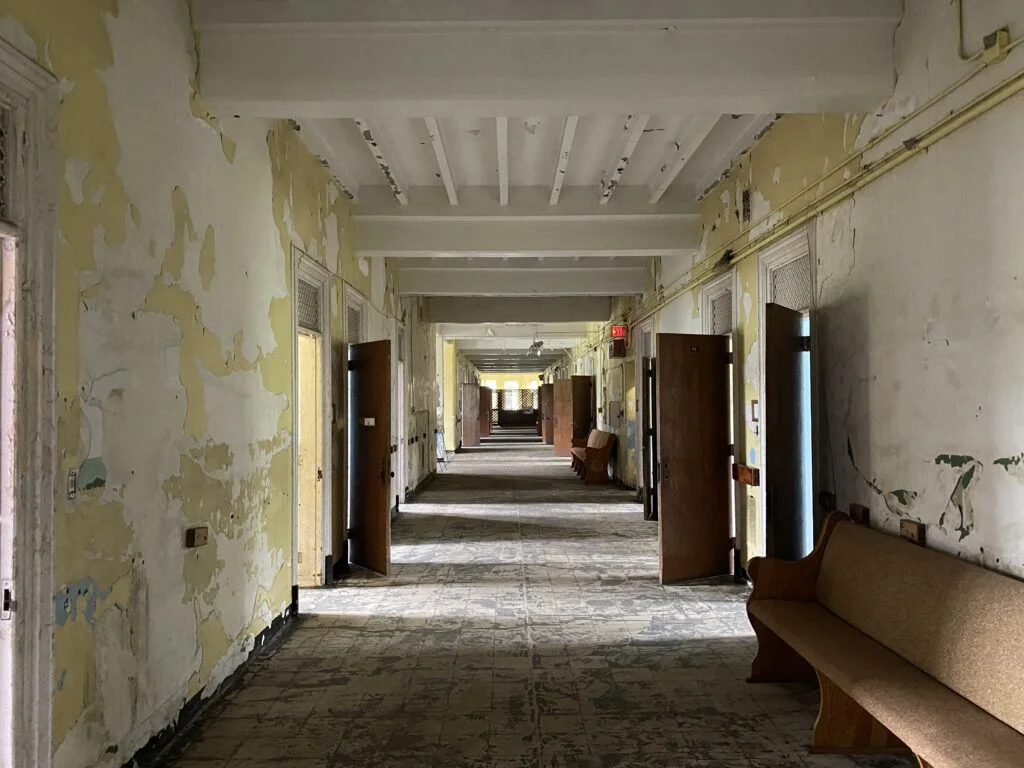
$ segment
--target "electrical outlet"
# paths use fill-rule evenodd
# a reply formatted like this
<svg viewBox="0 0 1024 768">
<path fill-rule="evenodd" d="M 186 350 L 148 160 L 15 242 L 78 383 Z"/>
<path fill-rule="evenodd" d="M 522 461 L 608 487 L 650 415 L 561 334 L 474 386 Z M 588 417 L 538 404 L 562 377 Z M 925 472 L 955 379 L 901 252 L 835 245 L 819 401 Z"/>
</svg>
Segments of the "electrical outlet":
<svg viewBox="0 0 1024 768">
<path fill-rule="evenodd" d="M 924 523 L 912 520 L 905 519 L 900 521 L 900 536 L 920 546 L 925 546 L 926 542 L 926 527 Z"/>
<path fill-rule="evenodd" d="M 869 508 L 863 505 L 857 504 L 851 504 L 849 515 L 852 521 L 860 525 L 866 526 L 870 526 Z"/>
</svg>

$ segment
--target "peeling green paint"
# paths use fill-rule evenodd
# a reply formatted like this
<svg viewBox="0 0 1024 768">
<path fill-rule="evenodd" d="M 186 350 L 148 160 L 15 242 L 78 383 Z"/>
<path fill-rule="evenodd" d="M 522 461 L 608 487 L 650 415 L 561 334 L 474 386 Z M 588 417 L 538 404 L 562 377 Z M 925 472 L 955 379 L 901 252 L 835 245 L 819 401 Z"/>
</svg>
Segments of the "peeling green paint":
<svg viewBox="0 0 1024 768">
<path fill-rule="evenodd" d="M 997 466 L 1001 466 L 1005 471 L 1010 472 L 1015 468 L 1024 466 L 1024 453 L 1022 453 L 1017 455 L 1008 457 L 1002 457 L 994 460 L 993 464 Z"/>
<path fill-rule="evenodd" d="M 105 487 L 107 471 L 102 457 L 89 457 L 82 462 L 79 469 L 78 487 L 83 490 L 89 490 Z"/>
<path fill-rule="evenodd" d="M 954 468 L 960 468 L 978 462 L 973 456 L 968 455 L 946 454 L 941 454 L 935 457 L 935 465 L 945 465 Z"/>
<path fill-rule="evenodd" d="M 877 479 L 868 479 L 859 468 L 855 459 L 851 439 L 847 437 L 847 454 L 854 469 L 869 488 L 881 498 L 889 512 L 898 517 L 906 517 L 910 509 L 920 495 L 917 491 L 905 489 L 897 489 L 890 491 L 884 490 L 879 484 Z"/>
<path fill-rule="evenodd" d="M 85 578 L 69 584 L 54 595 L 54 621 L 59 626 L 78 620 L 80 609 L 79 602 L 83 603 L 80 613 L 87 623 L 93 624 L 98 602 L 110 594 L 109 590 L 103 590 L 93 579 Z"/>
</svg>

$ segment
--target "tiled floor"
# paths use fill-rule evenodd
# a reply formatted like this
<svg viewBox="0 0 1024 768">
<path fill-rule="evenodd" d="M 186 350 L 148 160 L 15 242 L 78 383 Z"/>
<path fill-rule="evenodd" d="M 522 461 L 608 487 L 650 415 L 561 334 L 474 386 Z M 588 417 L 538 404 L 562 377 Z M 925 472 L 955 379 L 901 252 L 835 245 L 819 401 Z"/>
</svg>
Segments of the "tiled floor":
<svg viewBox="0 0 1024 768">
<path fill-rule="evenodd" d="M 245 673 L 242 685 L 225 697 L 177 747 L 166 765 L 176 768 L 209 768 L 213 765 L 381 768 L 447 767 L 500 768 L 655 767 L 910 766 L 906 759 L 809 756 L 805 747 L 815 715 L 817 695 L 809 686 L 749 685 L 743 681 L 756 646 L 744 612 L 745 588 L 730 584 L 663 587 L 657 581 L 657 526 L 644 521 L 630 494 L 607 487 L 584 487 L 563 460 L 552 459 L 549 447 L 493 444 L 459 456 L 415 504 L 407 505 L 393 527 L 394 575 L 385 579 L 361 573 L 333 589 L 303 592 L 301 625 L 281 645 L 257 659 Z"/>
</svg>

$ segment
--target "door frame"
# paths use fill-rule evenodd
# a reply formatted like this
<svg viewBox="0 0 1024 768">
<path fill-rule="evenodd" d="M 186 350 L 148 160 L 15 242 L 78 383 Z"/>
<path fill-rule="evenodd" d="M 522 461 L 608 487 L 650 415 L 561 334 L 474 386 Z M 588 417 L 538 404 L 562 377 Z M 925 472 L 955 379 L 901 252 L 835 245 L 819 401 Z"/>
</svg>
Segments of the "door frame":
<svg viewBox="0 0 1024 768">
<path fill-rule="evenodd" d="M 815 242 L 816 229 L 814 220 L 810 220 L 803 226 L 758 253 L 758 341 L 759 345 L 758 374 L 758 386 L 759 398 L 763 400 L 765 389 L 765 367 L 763 363 L 763 346 L 765 342 L 766 305 L 774 301 L 770 278 L 773 272 L 805 256 L 808 261 L 810 296 L 808 311 L 810 318 L 811 342 L 811 444 L 814 451 L 818 450 L 816 367 L 814 323 L 816 301 L 815 292 L 816 277 Z M 759 526 L 762 536 L 758 552 L 743 553 L 747 559 L 764 554 L 767 533 L 766 508 L 768 483 L 763 481 L 758 489 L 759 513 Z M 765 439 L 764 405 L 762 401 L 760 409 L 762 416 L 758 424 L 758 467 L 764 467 Z M 818 482 L 816 474 L 812 469 L 812 498 L 817 498 Z M 817 517 L 812 508 L 812 519 Z"/>
<path fill-rule="evenodd" d="M 56 142 L 60 93 L 58 79 L 0 37 L 0 97 L 9 109 L 15 138 L 10 148 L 10 216 L 14 221 L 2 223 L 4 238 L 17 240 L 16 263 L 19 291 L 15 333 L 19 356 L 16 377 L 14 470 L 18 479 L 13 499 L 15 514 L 13 556 L 17 581 L 12 585 L 17 606 L 13 616 L 12 678 L 3 695 L 11 702 L 10 719 L 1 724 L 0 743 L 12 746 L 9 751 L 0 751 L 0 767 L 12 763 L 47 768 L 52 764 L 52 712 L 53 536 L 58 469 L 55 361 L 55 277 L 59 236 L 58 202 L 59 156 Z"/>
<path fill-rule="evenodd" d="M 331 273 L 327 268 L 293 244 L 292 249 L 292 406 L 292 544 L 293 610 L 298 611 L 297 593 L 298 577 L 298 521 L 299 517 L 298 468 L 298 400 L 299 396 L 297 339 L 299 331 L 296 296 L 299 278 L 320 288 L 321 372 L 323 385 L 321 423 L 321 469 L 323 474 L 321 492 L 322 533 L 325 559 L 329 553 L 332 559 L 339 553 L 325 551 L 332 546 L 332 532 L 331 506 L 333 497 L 332 456 L 331 434 L 332 436 L 333 388 L 331 372 L 332 349 L 330 299 Z M 325 565 L 323 578 L 327 584 L 331 577 L 331 568 Z"/>
<path fill-rule="evenodd" d="M 741 429 L 745 429 L 743 413 L 742 374 L 739 363 L 740 359 L 738 338 L 739 320 L 739 303 L 737 299 L 741 288 L 736 267 L 702 285 L 699 294 L 702 333 L 713 335 L 713 302 L 726 293 L 731 293 L 730 343 L 731 376 L 730 408 L 732 451 L 732 464 L 747 464 L 746 458 L 738 455 L 738 445 Z M 745 488 L 735 479 L 732 483 L 731 504 L 732 527 L 731 534 L 735 543 L 734 558 L 740 552 L 741 500 Z M 736 572 L 746 563 L 735 562 Z"/>
</svg>

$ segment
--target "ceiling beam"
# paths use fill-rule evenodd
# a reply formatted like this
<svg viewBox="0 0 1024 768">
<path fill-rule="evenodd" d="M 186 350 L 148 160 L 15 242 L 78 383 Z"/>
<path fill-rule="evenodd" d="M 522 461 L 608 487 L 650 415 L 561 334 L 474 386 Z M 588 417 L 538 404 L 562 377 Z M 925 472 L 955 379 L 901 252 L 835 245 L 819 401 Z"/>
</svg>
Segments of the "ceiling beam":
<svg viewBox="0 0 1024 768">
<path fill-rule="evenodd" d="M 598 296 L 635 295 L 643 293 L 646 287 L 646 274 L 643 266 L 576 269 L 566 268 L 540 270 L 532 268 L 522 269 L 513 267 L 487 268 L 403 267 L 400 261 L 397 270 L 399 293 L 403 295 L 448 296 Z"/>
<path fill-rule="evenodd" d="M 534 257 L 591 258 L 689 255 L 699 247 L 702 236 L 699 218 L 693 215 L 653 217 L 585 217 L 496 219 L 460 217 L 439 220 L 380 216 L 357 219 L 360 255 L 399 258 L 435 257 L 441 260 L 451 258 Z"/>
<path fill-rule="evenodd" d="M 431 297 L 426 300 L 426 315 L 431 323 L 462 324 L 497 323 L 529 323 L 531 328 L 537 324 L 553 323 L 557 324 L 599 322 L 607 321 L 611 315 L 612 304 L 609 296 L 589 296 L 585 297 L 457 297 Z M 455 328 L 452 333 L 463 333 L 459 329 Z M 495 326 L 495 333 L 501 333 L 500 328 Z M 565 326 L 558 325 L 559 330 Z"/>
<path fill-rule="evenodd" d="M 667 156 L 659 168 L 651 187 L 650 204 L 656 204 L 665 193 L 717 123 L 720 116 L 701 115 L 691 119 L 680 135 L 671 143 Z"/>
<path fill-rule="evenodd" d="M 359 185 L 351 175 L 338 154 L 338 149 L 346 143 L 340 120 L 335 119 L 325 120 L 306 120 L 297 121 L 300 136 L 311 152 L 319 157 L 333 176 L 347 197 L 352 200 L 358 200 Z"/>
<path fill-rule="evenodd" d="M 695 196 L 701 196 L 727 172 L 736 158 L 753 145 L 759 136 L 763 135 L 777 118 L 777 114 L 748 114 L 744 115 L 726 115 L 722 116 L 702 146 L 696 157 L 686 164 L 677 187 L 684 184 L 693 190 Z M 674 194 L 674 190 L 668 194 Z"/>
<path fill-rule="evenodd" d="M 457 206 L 458 202 L 457 188 L 451 171 L 437 118 L 433 117 L 425 117 L 425 122 L 438 165 L 439 175 L 444 185 L 450 205 Z"/>
<path fill-rule="evenodd" d="M 623 125 L 623 144 L 621 149 L 613 159 L 611 165 L 603 174 L 600 184 L 600 204 L 607 204 L 611 198 L 622 177 L 650 119 L 650 114 L 629 114 Z"/>
<path fill-rule="evenodd" d="M 508 206 L 509 186 L 508 155 L 508 117 L 496 117 L 496 139 L 499 197 L 500 205 Z"/>
<path fill-rule="evenodd" d="M 394 166 L 388 161 L 378 135 L 374 133 L 367 120 L 356 116 L 354 120 L 367 147 L 371 153 L 393 194 L 401 205 L 408 205 L 408 198 L 404 186 L 398 177 Z"/>
<path fill-rule="evenodd" d="M 632 0 L 628 3 L 587 0 L 572 3 L 435 0 L 420 2 L 368 3 L 363 0 L 195 0 L 194 15 L 200 50 L 202 95 L 220 115 L 274 118 L 327 117 L 551 115 L 652 113 L 657 114 L 808 112 L 856 112 L 874 109 L 892 93 L 894 29 L 902 17 L 901 0 L 693 0 Z"/>
<path fill-rule="evenodd" d="M 571 115 L 565 119 L 556 167 L 549 200 L 549 205 L 553 206 L 558 203 L 563 186 L 579 117 Z"/>
</svg>

